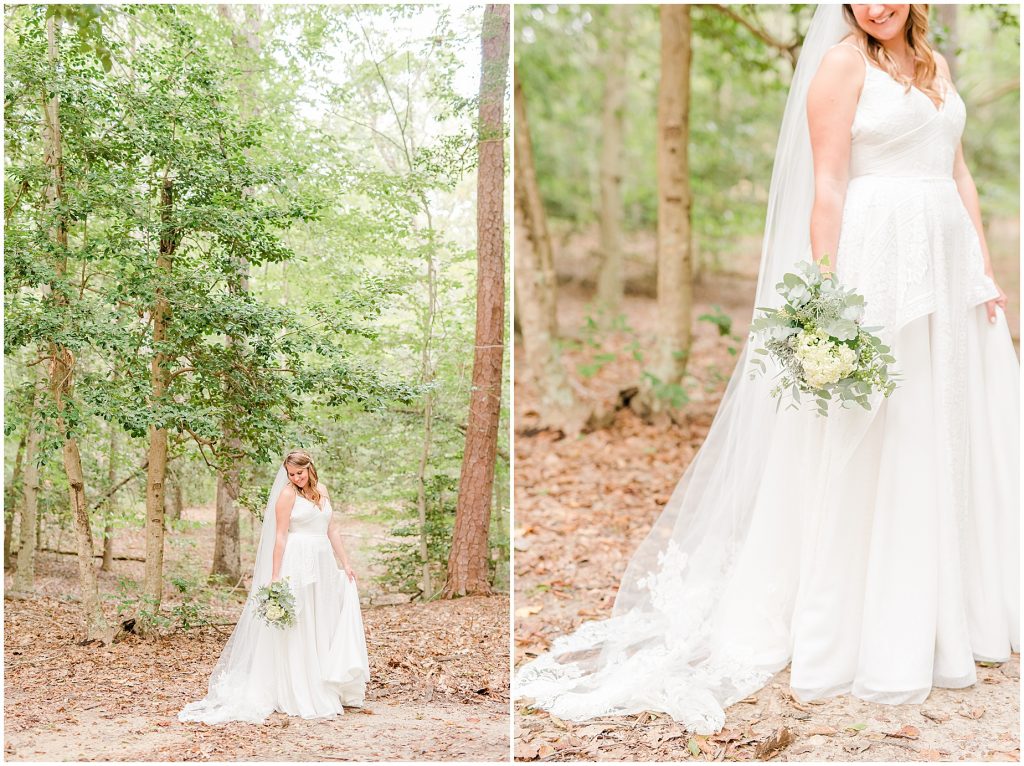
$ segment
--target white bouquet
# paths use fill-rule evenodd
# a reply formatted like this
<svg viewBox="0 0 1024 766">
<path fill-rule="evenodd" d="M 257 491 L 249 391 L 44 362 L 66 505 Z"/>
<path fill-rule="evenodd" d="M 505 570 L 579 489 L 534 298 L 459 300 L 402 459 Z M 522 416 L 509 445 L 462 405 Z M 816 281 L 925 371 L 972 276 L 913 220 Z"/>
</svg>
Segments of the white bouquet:
<svg viewBox="0 0 1024 766">
<path fill-rule="evenodd" d="M 270 627 L 284 628 L 293 625 L 295 621 L 295 600 L 288 583 L 288 577 L 269 584 L 258 589 L 254 597 L 258 616 Z"/>
<path fill-rule="evenodd" d="M 889 350 L 874 333 L 881 327 L 861 327 L 866 300 L 854 291 L 841 288 L 832 275 L 823 276 L 819 264 L 805 262 L 798 266 L 799 274 L 787 273 L 775 288 L 786 300 L 779 309 L 757 308 L 763 315 L 755 319 L 751 326 L 751 339 L 764 338 L 764 345 L 754 350 L 756 354 L 772 356 L 781 368 L 779 384 L 770 393 L 777 398 L 786 389 L 792 394 L 794 408 L 801 404 L 801 393 L 813 396 L 819 415 L 828 416 L 828 402 L 838 399 L 844 408 L 857 404 L 870 410 L 869 395 L 878 390 L 887 398 L 896 388 L 896 376 L 890 373 L 888 366 L 896 361 Z M 764 359 L 754 358 L 752 362 L 763 375 L 767 369 Z M 828 264 L 827 255 L 821 262 Z"/>
</svg>

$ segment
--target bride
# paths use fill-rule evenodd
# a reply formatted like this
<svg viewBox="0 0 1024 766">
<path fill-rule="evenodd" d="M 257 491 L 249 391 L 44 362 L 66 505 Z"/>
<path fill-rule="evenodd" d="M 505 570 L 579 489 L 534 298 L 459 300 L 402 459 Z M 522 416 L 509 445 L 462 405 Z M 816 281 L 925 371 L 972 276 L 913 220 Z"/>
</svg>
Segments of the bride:
<svg viewBox="0 0 1024 766">
<path fill-rule="evenodd" d="M 319 482 L 315 465 L 306 451 L 289 451 L 277 473 L 265 511 L 249 596 L 236 626 L 211 674 L 206 699 L 187 704 L 177 717 L 182 721 L 196 721 L 211 724 L 235 721 L 261 723 L 274 711 L 304 718 L 330 717 L 344 712 L 344 706 L 362 706 L 369 675 L 367 654 L 357 589 L 325 486 Z M 286 628 L 270 627 L 257 616 L 253 597 L 261 587 L 285 578 L 295 598 L 296 623 Z M 336 564 L 336 557 L 343 562 L 343 570 Z"/>
<path fill-rule="evenodd" d="M 776 153 L 755 306 L 780 305 L 773 286 L 799 261 L 828 255 L 840 283 L 866 296 L 865 325 L 879 326 L 897 361 L 900 385 L 888 400 L 876 395 L 870 410 L 833 408 L 828 417 L 776 408 L 770 375 L 750 379 L 745 348 L 705 442 L 623 576 L 611 619 L 586 623 L 517 673 L 515 695 L 566 720 L 661 710 L 703 735 L 723 728 L 726 707 L 756 691 L 789 663 L 791 691 L 802 702 L 847 693 L 882 704 L 920 703 L 934 687 L 962 688 L 976 683 L 975 661 L 1005 662 L 1019 646 L 1018 364 L 1003 311 L 1006 298 L 993 280 L 977 196 L 960 144 L 966 107 L 952 84 L 947 63 L 926 42 L 928 5 L 821 5 L 815 13 L 792 82 Z"/>
</svg>

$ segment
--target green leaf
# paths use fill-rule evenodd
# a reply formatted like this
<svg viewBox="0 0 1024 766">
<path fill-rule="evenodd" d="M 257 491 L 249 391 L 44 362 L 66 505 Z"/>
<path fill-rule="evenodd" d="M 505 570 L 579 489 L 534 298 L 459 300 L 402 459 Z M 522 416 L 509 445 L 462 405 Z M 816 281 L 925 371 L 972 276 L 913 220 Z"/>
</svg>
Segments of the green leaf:
<svg viewBox="0 0 1024 766">
<path fill-rule="evenodd" d="M 701 749 L 695 737 L 690 737 L 687 744 L 688 749 L 692 757 L 696 758 L 702 753 Z"/>
</svg>

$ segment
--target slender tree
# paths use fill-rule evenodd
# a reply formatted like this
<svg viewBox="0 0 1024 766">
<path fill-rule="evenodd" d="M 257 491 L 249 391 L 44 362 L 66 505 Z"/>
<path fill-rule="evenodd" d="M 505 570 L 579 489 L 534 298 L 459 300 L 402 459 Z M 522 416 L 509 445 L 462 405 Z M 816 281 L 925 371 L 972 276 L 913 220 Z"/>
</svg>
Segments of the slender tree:
<svg viewBox="0 0 1024 766">
<path fill-rule="evenodd" d="M 66 417 L 72 405 L 75 359 L 70 349 L 54 337 L 49 344 L 49 389 L 54 404 L 56 427 L 63 436 L 62 455 L 76 531 L 80 586 L 87 640 L 101 639 L 107 628 L 99 598 L 90 518 L 86 497 L 85 482 L 79 443 Z M 55 253 L 54 280 L 50 287 L 50 298 L 57 312 L 67 309 L 70 299 L 65 283 L 68 255 L 68 234 L 63 207 L 65 201 L 60 90 L 54 86 L 52 91 L 43 93 L 43 127 L 44 161 L 48 174 L 45 196 L 51 218 L 50 239 Z M 49 14 L 46 20 L 47 60 L 51 77 L 57 77 L 59 56 L 57 18 Z"/>
<path fill-rule="evenodd" d="M 645 415 L 667 411 L 673 389 L 681 387 L 691 346 L 692 328 L 693 277 L 691 221 L 691 195 L 688 158 L 691 45 L 691 8 L 686 5 L 661 5 L 660 10 L 661 45 L 661 77 L 659 85 L 657 145 L 658 171 L 657 276 L 659 320 L 659 331 L 655 342 L 653 368 L 645 373 L 641 394 L 633 399 L 634 406 Z"/>
<path fill-rule="evenodd" d="M 173 278 L 173 260 L 179 237 L 174 224 L 174 180 L 165 173 L 160 189 L 159 213 L 161 224 L 156 269 L 159 274 L 151 313 L 153 352 L 150 368 L 151 406 L 155 409 L 162 407 L 170 384 L 170 366 L 173 360 L 163 348 L 172 319 L 167 287 Z M 168 451 L 168 429 L 158 418 L 149 424 L 149 440 L 146 497 L 146 557 L 144 589 L 154 609 L 158 609 L 162 599 L 165 517 L 165 485 Z"/>
<path fill-rule="evenodd" d="M 624 120 L 627 89 L 626 70 L 628 36 L 631 18 L 636 9 L 619 4 L 607 6 L 608 22 L 605 26 L 605 44 L 602 58 L 603 80 L 601 150 L 599 167 L 600 193 L 599 227 L 601 260 L 597 284 L 597 298 L 607 321 L 611 321 L 619 314 L 624 290 L 623 213 L 622 190 L 623 168 Z"/>
<path fill-rule="evenodd" d="M 241 553 L 239 537 L 239 521 L 240 463 L 237 458 L 228 460 L 227 468 L 219 468 L 216 490 L 215 544 L 210 576 L 214 578 L 223 577 L 232 583 L 241 578 Z M 222 4 L 218 6 L 219 13 L 232 27 L 232 47 L 236 54 L 246 57 L 247 65 L 243 67 L 239 91 L 242 102 L 242 115 L 250 119 L 259 117 L 258 96 L 255 87 L 257 80 L 256 64 L 260 54 L 259 28 L 261 19 L 260 6 L 244 5 L 244 20 L 240 23 L 235 21 L 230 6 Z M 235 267 L 237 275 L 227 283 L 233 293 L 249 292 L 248 275 L 249 265 L 244 257 L 237 257 Z M 222 439 L 232 453 L 241 454 L 244 446 L 228 420 L 224 425 Z M 230 345 L 244 343 L 244 339 L 228 334 L 226 342 Z M 251 196 L 254 190 L 247 187 L 242 193 Z"/>
<path fill-rule="evenodd" d="M 482 55 L 479 105 L 477 195 L 477 288 L 476 341 L 466 442 L 461 471 L 455 524 L 444 595 L 449 597 L 490 593 L 488 538 L 501 402 L 504 341 L 505 266 L 504 257 L 504 130 L 503 107 L 507 81 L 509 50 L 510 5 L 491 5 L 484 9 L 481 42 Z"/>
<path fill-rule="evenodd" d="M 515 128 L 514 132 L 515 192 L 514 198 L 515 220 L 515 249 L 516 317 L 521 329 L 526 367 L 536 387 L 540 426 L 575 434 L 582 428 L 587 418 L 585 410 L 574 394 L 559 352 L 556 316 L 556 283 L 551 242 L 536 176 L 527 112 L 526 99 L 520 78 L 516 77 L 514 85 Z"/>
</svg>

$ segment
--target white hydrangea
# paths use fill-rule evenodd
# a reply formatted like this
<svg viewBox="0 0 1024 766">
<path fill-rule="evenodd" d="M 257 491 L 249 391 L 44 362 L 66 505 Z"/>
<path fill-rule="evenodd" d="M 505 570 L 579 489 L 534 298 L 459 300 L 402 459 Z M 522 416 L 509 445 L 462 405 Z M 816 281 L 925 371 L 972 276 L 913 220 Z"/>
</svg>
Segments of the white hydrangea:
<svg viewBox="0 0 1024 766">
<path fill-rule="evenodd" d="M 795 338 L 795 353 L 802 366 L 806 383 L 813 388 L 824 388 L 835 383 L 854 372 L 856 368 L 856 353 L 845 345 L 832 342 L 827 333 L 819 330 L 814 332 L 801 331 Z"/>
<path fill-rule="evenodd" d="M 284 617 L 285 613 L 284 609 L 277 604 L 271 602 L 266 609 L 266 616 L 269 621 L 277 621 Z"/>
</svg>

